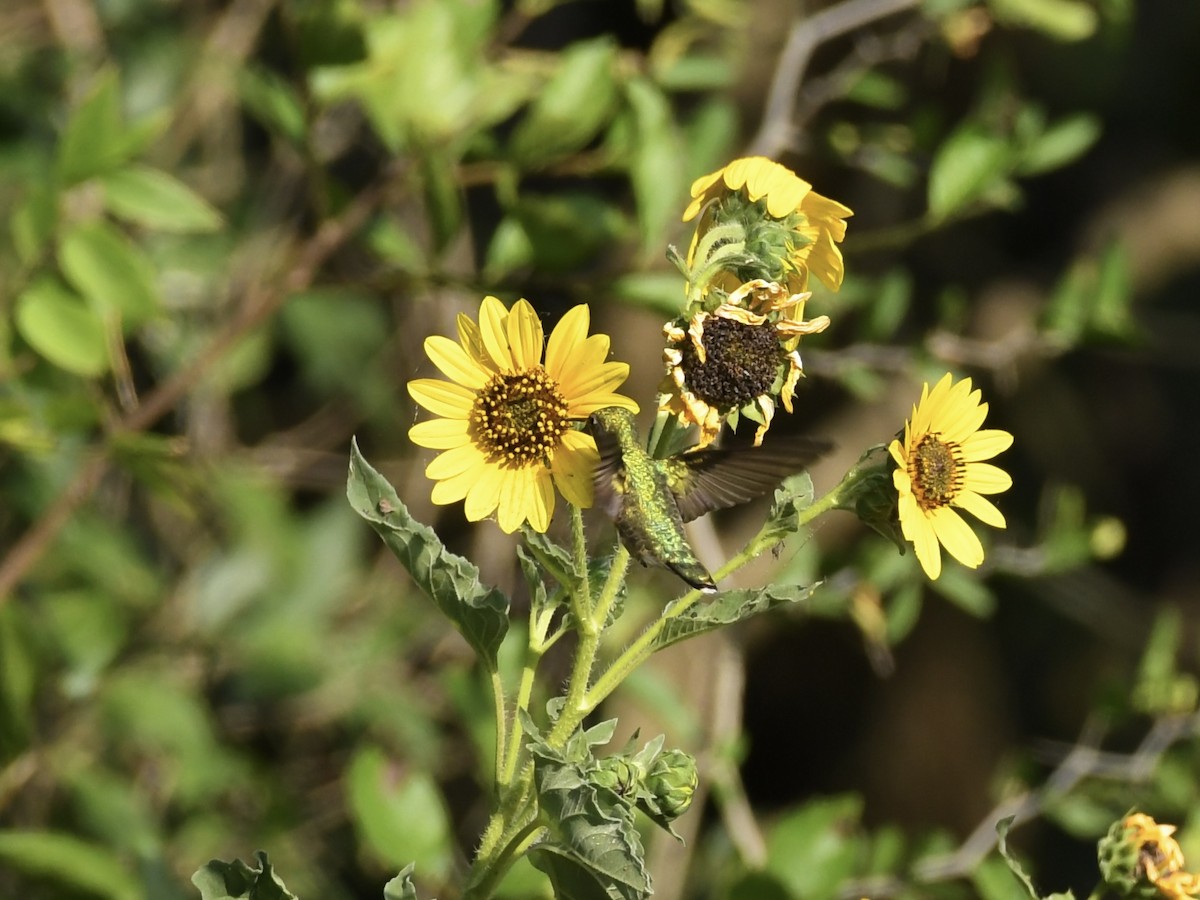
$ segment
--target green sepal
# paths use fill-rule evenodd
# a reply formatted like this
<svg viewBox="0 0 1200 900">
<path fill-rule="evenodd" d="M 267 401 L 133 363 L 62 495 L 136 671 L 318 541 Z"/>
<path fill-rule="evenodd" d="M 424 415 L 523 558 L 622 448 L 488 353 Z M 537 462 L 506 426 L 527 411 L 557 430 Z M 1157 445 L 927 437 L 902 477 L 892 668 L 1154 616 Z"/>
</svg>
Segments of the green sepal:
<svg viewBox="0 0 1200 900">
<path fill-rule="evenodd" d="M 255 856 L 259 864 L 258 868 L 251 868 L 239 859 L 229 863 L 213 859 L 194 874 L 191 880 L 201 894 L 202 900 L 296 900 L 296 896 L 287 889 L 283 882 L 273 871 L 265 851 L 256 851 Z"/>
<path fill-rule="evenodd" d="M 388 881 L 384 888 L 384 900 L 418 900 L 415 886 L 412 880 L 412 874 L 416 864 L 410 863 L 401 870 L 395 877 Z"/>
<path fill-rule="evenodd" d="M 352 443 L 347 495 L 350 504 L 377 532 L 421 588 L 456 627 L 492 672 L 496 671 L 498 650 L 508 630 L 509 599 L 498 589 L 481 584 L 478 569 L 467 560 L 448 551 L 432 529 L 412 518 L 391 484 L 362 458 L 355 438 Z"/>
<path fill-rule="evenodd" d="M 697 604 L 667 621 L 654 642 L 654 647 L 656 651 L 682 641 L 770 610 L 785 603 L 795 603 L 807 600 L 821 581 L 809 586 L 789 585 L 771 585 L 761 588 L 720 592 L 704 603 Z"/>
</svg>

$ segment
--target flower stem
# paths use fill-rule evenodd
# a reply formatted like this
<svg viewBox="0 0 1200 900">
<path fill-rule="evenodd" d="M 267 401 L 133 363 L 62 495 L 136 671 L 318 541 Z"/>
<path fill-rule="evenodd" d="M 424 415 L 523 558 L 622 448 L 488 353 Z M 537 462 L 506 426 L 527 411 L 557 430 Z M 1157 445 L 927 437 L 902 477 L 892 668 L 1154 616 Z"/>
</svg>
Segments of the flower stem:
<svg viewBox="0 0 1200 900">
<path fill-rule="evenodd" d="M 705 595 L 692 589 L 667 607 L 660 618 L 653 623 L 603 671 L 582 700 L 580 708 L 587 712 L 596 707 L 606 698 L 639 666 L 654 652 L 656 643 L 668 623 L 683 614 Z M 774 540 L 768 523 L 745 548 L 713 574 L 718 581 L 736 571 L 766 550 Z M 798 514 L 797 528 L 803 527 L 825 512 L 837 507 L 843 491 L 858 477 L 857 469 L 852 469 L 837 486 Z"/>
</svg>

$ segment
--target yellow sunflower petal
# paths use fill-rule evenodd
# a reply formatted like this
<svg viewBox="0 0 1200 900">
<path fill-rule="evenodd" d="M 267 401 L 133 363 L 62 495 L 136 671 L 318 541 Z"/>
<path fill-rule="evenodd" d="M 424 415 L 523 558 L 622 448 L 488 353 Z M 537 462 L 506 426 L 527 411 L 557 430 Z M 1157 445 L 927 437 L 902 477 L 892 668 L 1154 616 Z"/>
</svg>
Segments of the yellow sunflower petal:
<svg viewBox="0 0 1200 900">
<path fill-rule="evenodd" d="M 928 514 L 938 539 L 948 552 L 964 565 L 975 569 L 984 560 L 984 551 L 978 537 L 957 512 L 949 507 L 941 507 Z"/>
<path fill-rule="evenodd" d="M 436 505 L 446 505 L 463 500 L 467 495 L 470 489 L 483 478 L 487 466 L 473 467 L 461 473 L 452 477 L 436 482 L 431 493 L 431 501 Z"/>
<path fill-rule="evenodd" d="M 604 367 L 578 372 L 576 378 L 570 382 L 570 392 L 564 391 L 568 406 L 568 418 L 584 418 L 599 409 L 609 406 L 618 406 L 629 409 L 637 409 L 637 403 L 615 393 L 614 389 L 626 380 L 630 368 L 626 363 L 607 363 Z"/>
<path fill-rule="evenodd" d="M 424 346 L 426 354 L 439 370 L 456 383 L 473 390 L 478 390 L 484 386 L 492 375 L 485 370 L 476 359 L 471 357 L 461 344 L 438 334 L 425 339 Z"/>
<path fill-rule="evenodd" d="M 568 366 L 577 348 L 584 343 L 590 323 L 590 310 L 586 304 L 580 304 L 569 310 L 560 320 L 553 330 L 547 343 L 545 368 L 550 377 L 561 384 L 563 380 L 564 369 Z"/>
<path fill-rule="evenodd" d="M 408 382 L 407 387 L 410 396 L 423 407 L 436 415 L 452 418 L 467 418 L 475 401 L 475 392 L 463 386 L 434 379 L 416 379 Z"/>
<path fill-rule="evenodd" d="M 978 431 L 964 439 L 961 443 L 961 448 L 966 462 L 976 462 L 989 459 L 1008 449 L 1013 444 L 1013 434 L 999 429 L 986 429 Z"/>
<path fill-rule="evenodd" d="M 996 466 L 986 463 L 969 463 L 964 468 L 963 489 L 983 494 L 993 494 L 1008 490 L 1012 485 L 1012 479 L 1008 473 Z"/>
<path fill-rule="evenodd" d="M 543 468 L 536 469 L 531 480 L 533 490 L 532 501 L 528 507 L 528 518 L 530 525 L 535 531 L 543 533 L 548 529 L 554 510 L 556 499 L 552 476 L 550 472 Z"/>
<path fill-rule="evenodd" d="M 903 534 L 913 545 L 915 554 L 927 576 L 932 580 L 936 580 L 941 574 L 941 554 L 938 539 L 932 522 L 920 509 L 914 496 L 909 494 L 901 496 L 898 509 Z"/>
<path fill-rule="evenodd" d="M 442 452 L 429 463 L 425 470 L 426 477 L 439 481 L 459 475 L 473 467 L 477 467 L 485 464 L 485 460 L 481 452 L 474 444 L 466 443 Z"/>
<path fill-rule="evenodd" d="M 508 341 L 507 326 L 508 312 L 499 299 L 493 296 L 484 297 L 480 310 L 480 319 L 479 323 L 482 342 L 486 353 L 498 371 L 509 373 L 514 371 L 513 358 Z"/>
<path fill-rule="evenodd" d="M 515 370 L 526 371 L 540 365 L 544 341 L 544 331 L 537 313 L 526 300 L 520 299 L 513 306 L 507 320 L 507 336 Z"/>
<path fill-rule="evenodd" d="M 594 502 L 593 489 L 593 474 L 599 462 L 599 456 L 594 440 L 590 435 L 577 431 L 570 431 L 563 435 L 562 444 L 551 460 L 551 471 L 555 484 L 568 502 L 580 508 L 590 508 Z"/>
<path fill-rule="evenodd" d="M 900 468 L 895 471 L 902 472 L 907 466 L 907 459 L 900 441 L 895 438 L 890 444 L 888 448 L 890 454 Z"/>
<path fill-rule="evenodd" d="M 979 494 L 972 491 L 963 490 L 956 495 L 953 501 L 954 505 L 967 511 L 986 524 L 1001 529 L 1006 528 L 1006 521 L 1004 516 L 994 504 Z"/>
<path fill-rule="evenodd" d="M 478 478 L 470 486 L 465 497 L 464 514 L 468 521 L 479 521 L 491 515 L 497 507 L 506 471 L 499 466 L 489 464 L 482 469 Z"/>
<path fill-rule="evenodd" d="M 419 446 L 431 449 L 447 450 L 469 442 L 469 423 L 467 419 L 437 418 L 417 423 L 411 427 L 408 434 L 410 441 Z"/>
</svg>

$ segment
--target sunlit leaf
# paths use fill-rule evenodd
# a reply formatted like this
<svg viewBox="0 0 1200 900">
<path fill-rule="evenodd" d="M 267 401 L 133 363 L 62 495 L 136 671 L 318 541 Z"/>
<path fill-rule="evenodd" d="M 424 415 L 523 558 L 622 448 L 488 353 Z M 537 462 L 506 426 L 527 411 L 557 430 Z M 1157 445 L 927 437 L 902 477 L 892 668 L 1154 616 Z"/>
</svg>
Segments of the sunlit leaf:
<svg viewBox="0 0 1200 900">
<path fill-rule="evenodd" d="M 1011 152 L 1006 140 L 975 123 L 967 123 L 951 134 L 938 150 L 931 167 L 928 190 L 929 213 L 937 222 L 963 210 L 1002 182 L 1010 162 Z"/>
<path fill-rule="evenodd" d="M 406 768 L 388 758 L 380 748 L 370 746 L 362 748 L 356 753 L 345 774 L 349 808 L 362 840 L 376 856 L 392 865 L 417 859 L 438 877 L 444 876 L 451 862 L 450 828 L 441 794 L 429 773 L 415 768 Z"/>
<path fill-rule="evenodd" d="M 205 200 L 176 178 L 163 171 L 140 165 L 131 165 L 103 175 L 100 180 L 104 188 L 108 209 L 118 217 L 148 228 L 181 233 L 209 232 L 217 230 L 223 225 L 220 213 Z"/>
<path fill-rule="evenodd" d="M 61 237 L 58 254 L 59 262 L 64 274 L 79 293 L 93 302 L 97 310 L 105 314 L 118 313 L 125 328 L 134 327 L 157 313 L 160 306 L 155 270 L 143 251 L 112 225 L 103 220 L 80 223 Z"/>
<path fill-rule="evenodd" d="M 513 159 L 525 167 L 540 167 L 580 149 L 596 136 L 611 116 L 617 99 L 617 88 L 614 76 L 617 48 L 609 37 L 571 44 L 558 58 L 558 67 L 553 76 L 537 94 L 533 103 L 514 130 L 510 145 Z"/>
<path fill-rule="evenodd" d="M 82 891 L 111 900 L 142 900 L 142 889 L 139 876 L 126 868 L 110 850 L 87 842 L 72 835 L 51 831 L 25 830 L 0 830 L 0 868 L 9 871 L 26 873 L 57 884 L 72 892 Z"/>
<path fill-rule="evenodd" d="M 45 277 L 32 282 L 17 299 L 15 322 L 18 333 L 39 354 L 62 369 L 86 377 L 96 377 L 107 371 L 109 365 L 104 326 L 92 308 L 82 299 L 51 278 Z"/>
</svg>

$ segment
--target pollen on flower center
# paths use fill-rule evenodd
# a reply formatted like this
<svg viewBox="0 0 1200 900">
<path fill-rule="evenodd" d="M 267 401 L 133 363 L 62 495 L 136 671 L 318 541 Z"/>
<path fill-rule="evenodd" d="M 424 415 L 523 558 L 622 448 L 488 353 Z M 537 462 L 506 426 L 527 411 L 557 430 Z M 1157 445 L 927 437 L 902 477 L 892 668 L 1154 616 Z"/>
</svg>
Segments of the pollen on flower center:
<svg viewBox="0 0 1200 900">
<path fill-rule="evenodd" d="M 909 457 L 909 472 L 912 482 L 912 490 L 921 508 L 927 511 L 947 505 L 961 491 L 963 480 L 961 452 L 957 444 L 944 442 L 938 435 L 933 433 L 923 436 Z"/>
<path fill-rule="evenodd" d="M 770 325 L 753 325 L 722 317 L 709 317 L 704 324 L 702 341 L 707 359 L 701 361 L 694 345 L 689 341 L 683 345 L 681 365 L 689 388 L 695 395 L 710 405 L 722 409 L 738 408 L 769 391 L 777 376 L 782 354 L 777 334 Z"/>
<path fill-rule="evenodd" d="M 556 383 L 540 365 L 520 373 L 498 373 L 478 392 L 470 413 L 474 441 L 490 462 L 515 468 L 544 463 L 569 427 L 568 407 Z"/>
</svg>

